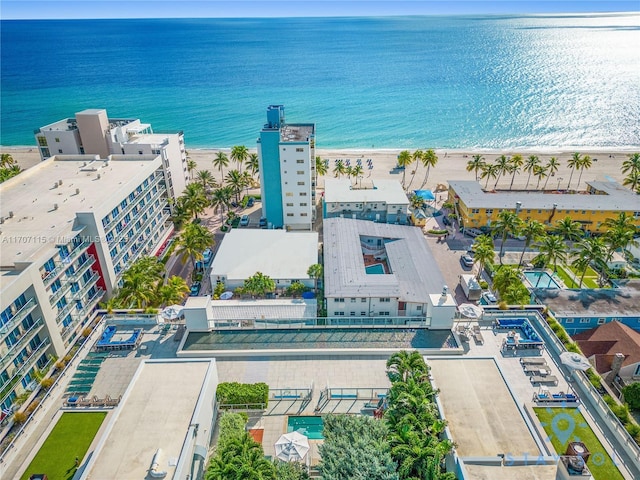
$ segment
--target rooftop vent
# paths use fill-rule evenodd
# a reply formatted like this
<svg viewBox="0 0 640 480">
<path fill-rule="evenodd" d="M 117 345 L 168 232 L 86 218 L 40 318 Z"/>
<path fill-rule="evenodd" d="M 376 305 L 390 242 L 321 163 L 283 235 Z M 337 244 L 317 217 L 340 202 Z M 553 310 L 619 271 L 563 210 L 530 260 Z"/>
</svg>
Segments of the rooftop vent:
<svg viewBox="0 0 640 480">
<path fill-rule="evenodd" d="M 80 189 L 78 188 L 75 189 L 75 194 L 78 195 L 79 195 L 80 191 Z"/>
<path fill-rule="evenodd" d="M 59 206 L 58 205 L 56 202 L 53 207 L 54 210 L 57 210 Z"/>
<path fill-rule="evenodd" d="M 58 182 L 58 185 L 62 185 L 63 183 L 62 179 L 61 181 L 60 179 Z"/>
<path fill-rule="evenodd" d="M 443 285 L 442 296 L 446 296 L 448 292 L 448 287 L 447 285 Z"/>
<path fill-rule="evenodd" d="M 9 211 L 9 218 L 13 218 L 14 217 L 14 213 L 13 211 Z"/>
</svg>

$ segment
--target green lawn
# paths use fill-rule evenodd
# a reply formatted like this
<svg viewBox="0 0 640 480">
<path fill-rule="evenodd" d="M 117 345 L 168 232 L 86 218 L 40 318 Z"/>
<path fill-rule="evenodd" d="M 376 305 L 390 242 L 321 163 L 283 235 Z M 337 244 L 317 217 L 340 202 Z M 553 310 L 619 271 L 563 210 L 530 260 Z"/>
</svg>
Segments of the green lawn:
<svg viewBox="0 0 640 480">
<path fill-rule="evenodd" d="M 568 288 L 579 288 L 579 280 L 583 272 L 578 270 L 575 267 L 569 266 L 560 267 L 559 265 L 557 272 L 558 275 L 563 281 Z M 590 267 L 588 267 L 583 280 L 583 288 L 599 288 L 597 281 L 599 275 Z M 577 278 L 578 282 L 574 282 L 565 268 L 574 273 Z"/>
<path fill-rule="evenodd" d="M 562 267 L 558 267 L 556 273 L 567 287 L 568 288 L 578 288 L 578 286 L 569 275 Z"/>
<path fill-rule="evenodd" d="M 587 465 L 595 480 L 625 480 L 604 448 L 577 408 L 534 408 L 535 412 L 558 454 L 563 454 L 569 442 L 574 441 L 580 441 L 586 445 L 591 454 Z M 573 419 L 574 428 L 572 433 L 566 438 L 559 439 L 553 430 L 567 434 L 572 422 L 566 415 Z M 554 416 L 561 415 L 566 418 L 560 418 L 554 423 Z"/>
<path fill-rule="evenodd" d="M 76 413 L 67 412 L 63 414 L 49 435 L 20 480 L 27 480 L 31 474 L 42 473 L 47 475 L 49 480 L 72 480 L 76 470 L 76 457 L 82 460 L 107 414 L 106 412 Z"/>
</svg>

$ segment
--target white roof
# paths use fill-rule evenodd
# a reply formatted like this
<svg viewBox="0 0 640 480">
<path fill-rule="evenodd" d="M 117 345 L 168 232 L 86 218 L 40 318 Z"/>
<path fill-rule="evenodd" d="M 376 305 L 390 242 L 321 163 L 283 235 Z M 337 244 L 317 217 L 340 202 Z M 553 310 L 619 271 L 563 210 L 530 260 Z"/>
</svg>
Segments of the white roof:
<svg viewBox="0 0 640 480">
<path fill-rule="evenodd" d="M 351 181 L 348 179 L 336 179 L 326 178 L 325 182 L 324 201 L 328 203 L 346 202 L 353 203 L 361 203 L 384 202 L 388 204 L 403 204 L 408 205 L 409 201 L 399 182 L 395 180 L 372 180 L 373 188 L 353 188 Z"/>
<path fill-rule="evenodd" d="M 440 293 L 445 282 L 437 264 L 420 228 L 416 227 L 385 224 L 367 221 L 342 218 L 324 219 L 325 296 L 358 298 L 381 297 L 399 298 L 400 300 L 415 303 L 428 303 L 430 294 Z M 362 236 L 369 237 L 378 237 L 385 240 L 384 248 L 392 274 L 367 274 L 365 269 L 361 241 Z"/>
<path fill-rule="evenodd" d="M 243 229 L 235 229 L 226 234 L 214 259 L 211 269 L 211 276 L 223 276 L 230 280 L 243 280 L 253 276 L 256 272 L 260 272 L 274 279 L 308 279 L 307 271 L 310 265 L 318 263 L 318 234 L 314 232 L 289 232 L 282 230 Z"/>
<path fill-rule="evenodd" d="M 316 318 L 317 314 L 317 301 L 314 299 L 269 299 L 247 300 L 235 300 L 216 300 L 212 301 L 213 318 L 217 320 L 267 319 L 291 319 Z"/>
</svg>

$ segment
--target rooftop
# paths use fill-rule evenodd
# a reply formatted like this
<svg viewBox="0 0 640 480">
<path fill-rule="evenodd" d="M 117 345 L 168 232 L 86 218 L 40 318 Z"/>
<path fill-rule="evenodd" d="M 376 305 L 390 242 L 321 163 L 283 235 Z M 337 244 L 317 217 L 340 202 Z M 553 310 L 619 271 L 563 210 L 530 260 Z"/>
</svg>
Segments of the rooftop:
<svg viewBox="0 0 640 480">
<path fill-rule="evenodd" d="M 408 226 L 392 225 L 367 221 L 341 218 L 324 219 L 325 285 L 325 297 L 391 297 L 410 302 L 428 303 L 430 293 L 440 293 L 445 282 L 420 228 Z M 362 236 L 385 239 L 384 247 L 389 265 L 393 274 L 369 275 L 365 270 L 361 241 Z"/>
<path fill-rule="evenodd" d="M 327 178 L 325 181 L 324 202 L 329 203 L 345 202 L 358 203 L 385 202 L 388 204 L 401 204 L 408 205 L 409 201 L 399 182 L 395 180 L 373 180 L 373 188 L 353 188 L 351 181 L 348 179 L 335 179 Z"/>
<path fill-rule="evenodd" d="M 82 229 L 76 225 L 75 219 L 78 212 L 95 212 L 99 216 L 105 215 L 114 204 L 122 199 L 162 164 L 160 157 L 155 155 L 112 155 L 107 159 L 101 159 L 95 155 L 71 155 L 67 156 L 54 156 L 28 169 L 0 185 L 0 195 L 2 199 L 0 214 L 3 220 L 0 230 L 0 241 L 2 245 L 0 256 L 2 267 L 12 268 L 15 262 L 32 262 L 46 249 L 53 249 L 57 243 L 66 243 Z"/>
<path fill-rule="evenodd" d="M 308 279 L 307 271 L 309 266 L 318 262 L 318 234 L 314 232 L 288 232 L 284 230 L 244 229 L 235 229 L 226 234 L 213 261 L 211 269 L 211 275 L 222 276 L 235 280 L 243 280 L 252 276 L 257 272 L 261 272 L 275 280 L 280 279 Z"/>
<path fill-rule="evenodd" d="M 315 124 L 285 124 L 280 129 L 280 142 L 309 142 L 313 136 L 315 131 Z"/>
<path fill-rule="evenodd" d="M 522 203 L 521 209 L 552 209 L 555 203 L 558 210 L 577 210 L 608 211 L 612 210 L 627 211 L 640 211 L 640 197 L 628 189 L 615 182 L 585 182 L 594 189 L 602 193 L 597 195 L 584 192 L 574 194 L 564 193 L 548 193 L 516 191 L 499 191 L 493 192 L 483 190 L 479 182 L 472 181 L 449 180 L 448 184 L 464 204 L 469 208 L 514 209 L 517 201 Z"/>
<path fill-rule="evenodd" d="M 620 288 L 574 289 L 534 289 L 533 292 L 539 302 L 545 305 L 558 317 L 623 317 L 640 315 L 640 280 L 629 280 L 626 285 Z"/>
<path fill-rule="evenodd" d="M 611 362 L 616 353 L 621 353 L 625 355 L 623 366 L 631 365 L 640 362 L 640 333 L 625 325 L 617 321 L 613 321 L 601 325 L 596 328 L 575 334 L 573 338 L 578 344 L 583 353 L 588 357 L 595 357 L 596 363 L 596 368 L 600 374 L 604 374 L 611 370 Z"/>
<path fill-rule="evenodd" d="M 271 299 L 249 300 L 214 300 L 211 302 L 214 319 L 219 320 L 267 319 L 291 319 L 316 318 L 317 312 L 317 301 L 314 299 Z"/>
<path fill-rule="evenodd" d="M 167 478 L 172 478 L 185 440 L 185 435 L 192 421 L 202 389 L 210 374 L 210 369 L 215 369 L 215 361 L 201 360 L 168 360 L 142 363 L 123 398 L 114 418 L 112 418 L 94 454 L 94 460 L 88 466 L 85 478 L 103 479 L 114 478 L 146 478 L 154 455 L 158 449 L 162 449 L 159 470 L 167 471 Z"/>
</svg>

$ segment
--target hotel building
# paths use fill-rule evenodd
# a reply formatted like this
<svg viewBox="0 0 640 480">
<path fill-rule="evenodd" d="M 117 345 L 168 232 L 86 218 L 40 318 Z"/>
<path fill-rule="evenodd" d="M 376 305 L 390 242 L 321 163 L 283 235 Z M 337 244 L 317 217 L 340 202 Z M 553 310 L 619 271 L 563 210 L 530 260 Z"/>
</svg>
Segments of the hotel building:
<svg viewBox="0 0 640 480">
<path fill-rule="evenodd" d="M 461 225 L 465 228 L 489 227 L 498 217 L 498 213 L 503 210 L 514 211 L 523 220 L 536 220 L 548 226 L 552 225 L 558 220 L 568 216 L 582 225 L 583 229 L 591 233 L 603 233 L 603 224 L 607 218 L 615 218 L 621 211 L 636 218 L 636 225 L 640 227 L 640 196 L 615 182 L 587 182 L 587 191 L 582 193 L 557 193 L 502 191 L 491 192 L 483 190 L 480 184 L 474 181 L 457 181 L 449 181 L 449 196 L 448 201 L 454 204 L 461 220 Z"/>
<path fill-rule="evenodd" d="M 73 155 L 86 154 L 99 155 L 102 159 L 112 154 L 131 155 L 159 155 L 162 159 L 167 181 L 167 189 L 172 197 L 177 197 L 183 192 L 188 182 L 188 173 L 183 133 L 154 133 L 150 124 L 143 123 L 138 119 L 109 119 L 105 109 L 88 109 L 75 114 L 75 118 L 67 118 L 42 127 L 34 132 L 42 161 L 53 155 Z"/>
<path fill-rule="evenodd" d="M 257 144 L 260 170 L 261 193 L 263 208 L 263 215 L 266 219 L 270 228 L 285 228 L 291 230 L 311 230 L 315 213 L 315 186 L 316 182 L 315 163 L 315 124 L 289 124 L 285 123 L 284 105 L 270 105 L 267 110 L 267 122 L 261 131 Z"/>
<path fill-rule="evenodd" d="M 0 405 L 5 411 L 10 410 L 16 398 L 34 387 L 36 369 L 44 369 L 56 358 L 64 357 L 81 335 L 98 303 L 118 285 L 127 266 L 143 255 L 153 255 L 171 232 L 168 183 L 169 174 L 162 154 L 110 155 L 105 158 L 86 154 L 53 156 L 1 184 L 0 241 Z"/>
</svg>

